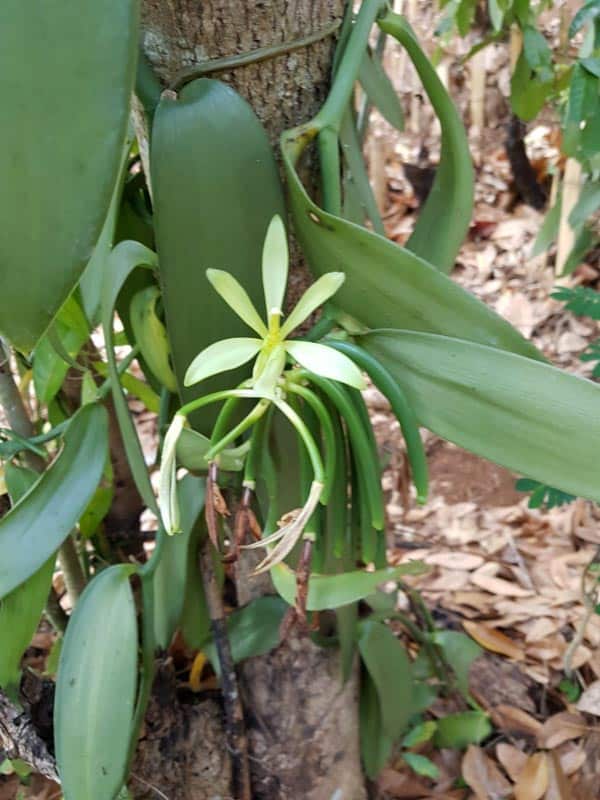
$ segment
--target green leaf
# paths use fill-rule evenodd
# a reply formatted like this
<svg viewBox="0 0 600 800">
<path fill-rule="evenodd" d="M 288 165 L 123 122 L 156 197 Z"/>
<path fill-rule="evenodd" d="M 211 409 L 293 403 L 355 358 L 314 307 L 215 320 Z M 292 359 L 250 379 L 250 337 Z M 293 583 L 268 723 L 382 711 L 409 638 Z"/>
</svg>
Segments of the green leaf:
<svg viewBox="0 0 600 800">
<path fill-rule="evenodd" d="M 579 316 L 587 316 L 600 321 L 600 293 L 590 287 L 578 286 L 573 288 L 569 287 L 557 287 L 551 294 L 551 298 L 565 302 L 565 309 Z"/>
<path fill-rule="evenodd" d="M 523 50 L 519 56 L 511 81 L 511 96 L 510 100 L 512 109 L 517 116 L 526 121 L 534 119 L 543 107 L 552 88 L 552 83 L 541 79 L 531 67 Z"/>
<path fill-rule="evenodd" d="M 526 25 L 523 29 L 523 52 L 529 66 L 535 73 L 541 82 L 546 83 L 553 81 L 553 76 L 552 53 L 544 36 L 538 29 L 530 25 Z"/>
<path fill-rule="evenodd" d="M 363 391 L 367 385 L 361 372 L 351 359 L 325 345 L 312 342 L 298 341 L 291 341 L 286 343 L 286 351 L 302 366 L 316 374 L 348 385 Z"/>
<path fill-rule="evenodd" d="M 402 747 L 407 748 L 415 747 L 428 741 L 433 737 L 437 729 L 437 723 L 433 721 L 426 721 L 417 725 L 409 731 L 402 741 Z"/>
<path fill-rule="evenodd" d="M 385 235 L 385 229 L 377 203 L 373 192 L 362 152 L 362 146 L 352 114 L 348 111 L 344 116 L 340 127 L 339 142 L 345 163 L 344 176 L 344 205 L 356 218 L 357 223 L 363 225 L 365 216 L 370 220 L 373 228 L 379 235 Z"/>
<path fill-rule="evenodd" d="M 234 663 L 238 663 L 246 659 L 267 653 L 276 647 L 280 640 L 280 629 L 287 606 L 279 597 L 266 596 L 255 599 L 246 606 L 231 613 L 227 620 L 227 629 L 231 652 Z M 220 675 L 220 667 L 215 644 L 212 641 L 202 647 L 217 674 Z"/>
<path fill-rule="evenodd" d="M 590 0 L 590 2 L 585 3 L 576 13 L 569 27 L 569 37 L 572 38 L 589 22 L 596 20 L 600 14 L 600 0 Z"/>
<path fill-rule="evenodd" d="M 58 392 L 69 370 L 69 365 L 57 352 L 50 337 L 47 333 L 39 342 L 35 349 L 33 359 L 33 377 L 37 399 L 42 403 L 48 404 Z M 53 323 L 53 330 L 64 349 L 70 358 L 74 359 L 87 339 L 89 334 L 88 324 L 84 314 L 74 297 L 70 296 L 59 311 Z"/>
<path fill-rule="evenodd" d="M 104 278 L 102 297 L 102 322 L 108 361 L 108 373 L 111 380 L 112 396 L 127 459 L 137 488 L 147 507 L 158 514 L 158 508 L 148 474 L 140 442 L 122 389 L 114 352 L 113 318 L 115 305 L 121 289 L 132 272 L 139 267 L 155 267 L 157 263 L 156 254 L 143 245 L 130 241 L 122 241 L 114 248 L 109 257 Z"/>
<path fill-rule="evenodd" d="M 537 481 L 529 479 L 518 479 L 515 484 L 516 491 L 533 492 L 528 503 L 528 508 L 538 508 L 545 507 L 547 510 L 567 504 L 575 500 L 576 496 L 542 484 Z"/>
<path fill-rule="evenodd" d="M 488 11 L 494 31 L 499 32 L 502 28 L 504 17 L 504 10 L 498 0 L 488 0 Z"/>
<path fill-rule="evenodd" d="M 193 472 L 208 472 L 208 462 L 205 457 L 211 446 L 211 442 L 209 438 L 188 428 L 184 428 L 179 437 L 176 448 L 177 460 L 182 466 Z M 219 469 L 223 471 L 240 471 L 244 468 L 245 458 L 245 451 L 243 445 L 241 448 L 225 449 L 219 453 Z"/>
<path fill-rule="evenodd" d="M 588 218 L 600 208 L 600 181 L 588 181 L 582 188 L 576 204 L 569 216 L 569 225 L 574 229 L 586 222 Z"/>
<path fill-rule="evenodd" d="M 458 31 L 461 36 L 466 36 L 470 30 L 473 23 L 476 6 L 477 5 L 476 0 L 460 0 L 456 11 L 455 18 Z"/>
<path fill-rule="evenodd" d="M 290 193 L 290 203 L 297 236 L 313 271 L 319 275 L 336 268 L 346 273 L 346 281 L 336 295 L 335 305 L 369 327 L 391 326 L 455 336 L 515 352 L 533 358 L 542 358 L 534 346 L 528 342 L 511 326 L 487 307 L 432 266 L 407 250 L 380 236 L 323 211 L 309 199 L 290 160 L 294 139 L 284 139 L 283 152 Z"/>
<path fill-rule="evenodd" d="M 431 641 L 441 649 L 444 659 L 455 675 L 457 687 L 464 697 L 469 697 L 469 671 L 472 664 L 483 652 L 479 645 L 466 634 L 453 631 L 436 631 L 430 635 Z"/>
<path fill-rule="evenodd" d="M 22 656 L 36 630 L 50 590 L 55 561 L 54 553 L 45 564 L 23 583 L 14 589 L 0 601 L 0 686 L 12 697 L 17 697 L 20 678 L 20 664 Z M 33 470 L 17 467 L 9 463 L 5 469 L 5 479 L 12 503 L 16 503 L 33 485 L 39 476 Z"/>
<path fill-rule="evenodd" d="M 440 748 L 450 748 L 461 749 L 465 748 L 470 744 L 478 744 L 486 738 L 491 732 L 492 728 L 487 715 L 479 711 L 468 711 L 465 712 L 447 715 L 437 721 L 437 729 L 434 741 L 435 745 Z"/>
<path fill-rule="evenodd" d="M 387 735 L 382 724 L 381 707 L 376 687 L 368 672 L 363 675 L 360 694 L 360 732 L 361 756 L 367 777 L 374 780 L 386 764 L 390 756 L 393 744 L 393 740 Z"/>
<path fill-rule="evenodd" d="M 218 340 L 248 335 L 246 327 L 226 305 L 206 301 L 212 293 L 206 273 L 207 268 L 227 269 L 243 286 L 255 308 L 262 306 L 261 255 L 268 226 L 275 214 L 287 220 L 286 210 L 277 166 L 267 135 L 249 104 L 229 86 L 216 80 L 198 78 L 182 88 L 176 99 L 163 95 L 154 116 L 150 153 L 157 246 L 160 257 L 161 287 L 174 368 L 183 402 L 189 402 L 202 394 L 226 389 L 250 376 L 243 367 L 233 375 L 216 376 L 200 387 L 183 389 L 183 377 L 190 363 L 199 351 Z M 192 427 L 208 436 L 219 412 L 216 407 L 201 409 L 190 417 Z"/>
<path fill-rule="evenodd" d="M 398 579 L 403 575 L 411 574 L 416 575 L 425 573 L 428 568 L 422 562 L 414 561 L 402 565 L 369 572 L 357 570 L 335 575 L 312 573 L 309 580 L 309 588 L 306 609 L 312 611 L 337 608 L 357 601 L 373 593 L 380 584 Z M 294 572 L 284 564 L 277 564 L 270 572 L 273 583 L 277 591 L 289 605 L 294 605 L 296 594 L 296 577 Z"/>
<path fill-rule="evenodd" d="M 265 307 L 267 319 L 274 309 L 283 311 L 283 302 L 287 284 L 288 268 L 288 257 L 287 236 L 283 221 L 277 213 L 270 222 L 266 235 L 262 255 L 262 277 L 265 300 Z"/>
<path fill-rule="evenodd" d="M 263 345 L 263 340 L 254 338 L 234 338 L 225 339 L 208 346 L 196 356 L 185 373 L 184 386 L 190 386 L 222 372 L 230 370 L 245 364 L 257 354 Z"/>
<path fill-rule="evenodd" d="M 395 88 L 377 56 L 367 51 L 361 62 L 358 79 L 371 104 L 375 106 L 390 125 L 400 131 L 404 130 L 404 115 L 401 103 Z"/>
<path fill-rule="evenodd" d="M 37 571 L 58 548 L 75 525 L 92 497 L 101 478 L 107 457 L 108 423 L 106 411 L 101 405 L 89 404 L 80 409 L 70 422 L 64 437 L 64 448 L 54 462 L 39 478 L 29 491 L 0 521 L 0 598 L 4 597 Z"/>
<path fill-rule="evenodd" d="M 546 214 L 531 251 L 530 257 L 533 258 L 539 255 L 550 247 L 557 238 L 560 222 L 562 199 L 562 193 L 559 193 L 555 203 Z"/>
<path fill-rule="evenodd" d="M 54 709 L 54 736 L 58 769 L 61 779 L 64 800 L 106 800 L 115 796 L 124 783 L 136 693 L 138 636 L 135 605 L 128 577 L 135 572 L 135 566 L 122 564 L 107 568 L 89 584 L 77 605 L 68 626 L 59 662 Z"/>
<path fill-rule="evenodd" d="M 99 237 L 97 241 L 92 255 L 88 262 L 82 275 L 79 284 L 83 309 L 91 326 L 95 327 L 100 321 L 103 275 L 111 251 L 113 247 L 118 217 L 118 213 L 124 188 L 123 184 L 126 179 L 129 156 L 134 139 L 133 126 L 130 125 L 122 150 L 119 172 L 114 188 L 107 214 Z"/>
<path fill-rule="evenodd" d="M 425 203 L 421 209 L 413 232 L 407 241 L 406 248 L 442 272 L 447 273 L 452 269 L 459 249 L 467 234 L 472 216 L 474 184 L 474 175 L 468 140 L 461 116 L 427 56 L 422 49 L 410 25 L 404 17 L 388 13 L 379 23 L 382 30 L 394 35 L 406 50 L 417 72 L 440 123 L 442 131 L 441 156 L 433 185 Z M 465 0 L 464 9 L 475 8 L 475 3 L 470 0 Z"/>
<path fill-rule="evenodd" d="M 3 124 L 0 133 L 0 173 L 3 187 L 0 197 L 0 283 L 3 292 L 0 307 L 0 330 L 18 349 L 30 352 L 78 281 L 101 232 L 117 176 L 126 131 L 137 56 L 139 3 L 135 0 L 107 0 L 101 3 L 83 0 L 76 15 L 68 4 L 43 3 L 32 17 L 31 8 L 20 0 L 4 0 L 0 9 L 0 86 L 9 124 Z"/>
<path fill-rule="evenodd" d="M 402 758 L 415 773 L 433 780 L 439 778 L 439 771 L 437 766 L 428 758 L 416 753 L 406 752 L 402 754 Z"/>
<path fill-rule="evenodd" d="M 157 285 L 150 285 L 143 288 L 134 294 L 130 303 L 129 319 L 136 344 L 145 364 L 156 380 L 170 392 L 174 394 L 177 390 L 176 379 L 170 364 L 170 351 L 165 327 L 156 310 L 157 302 L 160 298 L 160 291 Z"/>
<path fill-rule="evenodd" d="M 362 345 L 385 365 L 404 391 L 420 423 L 445 438 L 501 465 L 567 492 L 592 499 L 600 499 L 600 477 L 598 457 L 600 442 L 600 419 L 597 413 L 600 401 L 600 386 L 547 365 L 512 354 L 464 341 L 427 334 L 388 330 L 374 332 L 361 338 Z"/>
<path fill-rule="evenodd" d="M 204 480 L 187 474 L 178 484 L 178 499 L 181 512 L 181 521 L 182 533 L 178 536 L 166 538 L 160 560 L 153 577 L 154 587 L 154 612 L 153 617 L 156 641 L 159 647 L 166 650 L 179 623 L 183 609 L 189 562 L 193 556 L 190 544 L 194 527 L 204 506 Z"/>
<path fill-rule="evenodd" d="M 412 704 L 413 680 L 410 661 L 403 645 L 386 625 L 371 621 L 361 622 L 358 644 L 361 657 L 376 688 L 379 699 L 382 721 L 385 732 L 392 740 L 396 740 L 405 730 L 412 715 Z"/>
</svg>

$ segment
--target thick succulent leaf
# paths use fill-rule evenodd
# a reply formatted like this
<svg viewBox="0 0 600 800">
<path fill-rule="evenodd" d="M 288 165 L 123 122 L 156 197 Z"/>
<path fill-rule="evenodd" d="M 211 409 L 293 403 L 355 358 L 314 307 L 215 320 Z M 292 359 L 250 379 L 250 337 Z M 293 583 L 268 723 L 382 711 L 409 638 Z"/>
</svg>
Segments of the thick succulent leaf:
<svg viewBox="0 0 600 800">
<path fill-rule="evenodd" d="M 57 549 L 75 525 L 91 499 L 102 476 L 107 457 L 108 423 L 106 409 L 96 404 L 88 404 L 80 409 L 72 419 L 65 433 L 63 450 L 52 464 L 13 508 L 0 521 L 0 599 L 5 596 L 39 569 Z"/>
<path fill-rule="evenodd" d="M 258 353 L 263 343 L 261 339 L 239 337 L 239 338 L 225 339 L 210 345 L 196 356 L 185 373 L 184 386 L 190 386 L 212 376 L 238 367 L 246 363 Z"/>
<path fill-rule="evenodd" d="M 429 332 L 453 336 L 510 351 L 535 359 L 542 359 L 541 354 L 508 323 L 475 297 L 413 253 L 370 231 L 325 212 L 310 200 L 293 166 L 293 160 L 304 145 L 304 139 L 286 133 L 283 142 L 284 161 L 290 193 L 290 204 L 296 233 L 312 270 L 319 276 L 334 269 L 345 272 L 346 281 L 336 294 L 335 305 L 370 328 L 390 327 Z"/>
<path fill-rule="evenodd" d="M 389 759 L 392 747 L 394 743 L 392 738 L 385 732 L 382 722 L 381 705 L 375 684 L 368 672 L 362 678 L 360 694 L 360 733 L 361 755 L 366 774 L 371 780 L 375 780 Z"/>
<path fill-rule="evenodd" d="M 389 123 L 398 130 L 402 131 L 404 127 L 404 115 L 401 103 L 397 92 L 376 54 L 366 53 L 361 63 L 359 74 L 359 81 L 369 100 Z"/>
<path fill-rule="evenodd" d="M 3 292 L 0 307 L 0 332 L 22 351 L 31 350 L 78 281 L 100 235 L 116 180 L 126 131 L 138 49 L 139 0 L 82 0 L 75 14 L 69 3 L 46 2 L 33 8 L 20 0 L 4 0 L 0 7 L 0 86 L 6 117 L 0 129 L 0 173 L 3 187 L 0 196 L 0 283 Z"/>
<path fill-rule="evenodd" d="M 156 641 L 158 646 L 166 650 L 179 623 L 183 608 L 188 571 L 190 541 L 193 529 L 204 506 L 204 480 L 187 474 L 178 484 L 177 489 L 179 506 L 181 510 L 181 524 L 182 532 L 179 536 L 168 537 L 164 543 L 161 558 L 153 577 L 154 587 L 154 611 L 153 618 Z"/>
<path fill-rule="evenodd" d="M 89 584 L 77 605 L 68 626 L 59 662 L 54 710 L 54 734 L 58 768 L 65 800 L 108 800 L 116 795 L 124 782 L 136 692 L 138 637 L 135 604 L 128 577 L 136 570 L 134 566 L 122 564 L 107 568 Z"/>
<path fill-rule="evenodd" d="M 340 272 L 330 272 L 322 276 L 305 291 L 281 328 L 281 335 L 285 338 L 296 328 L 302 324 L 315 310 L 321 306 L 335 294 L 344 282 L 345 278 L 344 274 Z"/>
<path fill-rule="evenodd" d="M 398 739 L 405 730 L 413 713 L 412 701 L 414 681 L 410 661 L 403 644 L 385 624 L 373 621 L 361 622 L 358 644 L 361 657 L 376 688 L 379 699 L 382 721 L 385 732 L 392 740 Z"/>
<path fill-rule="evenodd" d="M 309 580 L 309 587 L 306 609 L 312 611 L 337 608 L 357 601 L 373 593 L 378 586 L 387 581 L 394 581 L 407 574 L 417 575 L 426 572 L 428 568 L 422 562 L 414 561 L 395 567 L 391 567 L 371 572 L 356 570 L 335 575 L 312 573 Z M 277 564 L 270 572 L 276 590 L 290 606 L 294 604 L 296 595 L 296 577 L 294 572 L 284 564 Z"/>
<path fill-rule="evenodd" d="M 36 630 L 50 590 L 55 561 L 54 553 L 42 567 L 0 601 L 0 686 L 13 697 L 17 695 L 20 676 L 20 664 L 22 656 Z M 6 467 L 5 474 L 6 485 L 13 505 L 27 492 L 39 477 L 37 473 L 29 469 L 17 467 L 9 463 Z"/>
<path fill-rule="evenodd" d="M 361 344 L 389 370 L 404 391 L 420 423 L 444 438 L 510 469 L 572 494 L 600 501 L 600 463 L 598 456 L 600 445 L 600 386 L 546 364 L 469 342 L 428 334 L 420 334 L 407 331 L 383 330 L 361 337 Z"/>
<path fill-rule="evenodd" d="M 212 446 L 209 438 L 189 428 L 184 428 L 179 437 L 176 450 L 178 463 L 185 468 L 193 472 L 207 472 L 209 463 L 205 456 Z M 219 454 L 219 469 L 223 471 L 240 471 L 244 468 L 246 448 L 240 452 L 240 448 L 224 449 Z"/>
<path fill-rule="evenodd" d="M 360 390 L 366 389 L 366 382 L 360 370 L 348 357 L 329 347 L 317 343 L 300 341 L 291 341 L 286 343 L 286 351 L 302 366 L 318 375 L 347 384 Z"/>
<path fill-rule="evenodd" d="M 186 85 L 175 98 L 163 95 L 155 114 L 150 153 L 157 242 L 166 319 L 174 366 L 183 401 L 187 402 L 203 394 L 237 385 L 250 373 L 242 367 L 233 374 L 215 376 L 199 387 L 184 389 L 183 378 L 189 365 L 198 352 L 216 341 L 249 334 L 245 325 L 225 304 L 211 301 L 212 290 L 206 275 L 207 267 L 227 270 L 241 283 L 256 308 L 262 307 L 261 257 L 267 228 L 275 213 L 285 220 L 286 214 L 278 170 L 266 133 L 248 103 L 228 86 L 216 80 L 198 79 Z M 211 406 L 190 416 L 193 427 L 208 436 L 219 409 Z"/>
<path fill-rule="evenodd" d="M 278 597 L 266 596 L 257 598 L 247 605 L 232 612 L 227 619 L 227 631 L 234 663 L 266 653 L 273 649 L 279 644 L 281 624 L 288 606 Z M 202 648 L 211 662 L 216 673 L 220 675 L 220 666 L 215 643 L 212 641 Z"/>
<path fill-rule="evenodd" d="M 268 332 L 265 324 L 260 317 L 246 290 L 233 275 L 223 270 L 207 269 L 206 276 L 213 287 L 240 319 L 261 336 L 265 336 Z"/>
<path fill-rule="evenodd" d="M 52 337 L 49 332 L 39 340 L 34 352 L 33 363 L 33 374 L 36 396 L 41 403 L 48 404 L 57 394 L 69 369 L 69 363 L 63 359 L 54 346 Z M 57 338 L 67 355 L 73 360 L 89 336 L 89 328 L 85 315 L 74 296 L 70 296 L 61 308 L 52 324 L 53 335 Z"/>
<path fill-rule="evenodd" d="M 127 175 L 128 159 L 134 139 L 133 126 L 130 125 L 122 150 L 119 171 L 106 217 L 100 234 L 91 257 L 86 266 L 79 283 L 82 305 L 88 320 L 93 328 L 100 322 L 103 276 L 107 261 L 114 243 L 123 191 L 123 185 Z"/>
<path fill-rule="evenodd" d="M 442 145 L 440 162 L 432 188 L 424 205 L 421 209 L 413 232 L 406 244 L 407 248 L 446 274 L 452 269 L 456 256 L 469 228 L 473 205 L 473 170 L 467 136 L 459 112 L 439 78 L 432 64 L 421 48 L 413 31 L 404 17 L 389 12 L 386 16 L 378 22 L 382 30 L 394 36 L 404 47 L 416 70 L 441 124 L 442 132 Z"/>
<path fill-rule="evenodd" d="M 269 224 L 263 248 L 262 259 L 262 277 L 265 299 L 265 307 L 267 318 L 273 309 L 282 310 L 287 283 L 288 271 L 288 256 L 287 237 L 284 223 L 279 215 L 275 215 Z"/>
</svg>

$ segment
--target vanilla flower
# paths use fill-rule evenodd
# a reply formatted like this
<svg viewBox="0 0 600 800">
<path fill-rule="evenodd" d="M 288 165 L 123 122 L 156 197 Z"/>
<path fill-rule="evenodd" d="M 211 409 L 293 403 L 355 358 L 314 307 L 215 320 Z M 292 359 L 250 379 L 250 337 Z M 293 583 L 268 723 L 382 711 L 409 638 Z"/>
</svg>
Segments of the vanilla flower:
<svg viewBox="0 0 600 800">
<path fill-rule="evenodd" d="M 326 273 L 307 289 L 285 322 L 281 324 L 283 314 L 282 309 L 288 273 L 288 253 L 285 229 L 281 218 L 276 214 L 270 223 L 263 248 L 262 273 L 266 311 L 266 323 L 262 320 L 245 290 L 232 275 L 222 270 L 208 269 L 206 274 L 213 287 L 236 313 L 261 338 L 239 337 L 219 341 L 207 347 L 196 356 L 187 370 L 184 381 L 187 387 L 216 374 L 241 366 L 257 356 L 252 375 L 252 387 L 264 397 L 273 397 L 276 386 L 285 368 L 286 355 L 313 373 L 342 382 L 359 389 L 365 389 L 364 378 L 357 366 L 348 358 L 337 351 L 322 344 L 288 339 L 289 335 L 309 317 L 316 309 L 332 297 L 346 279 L 342 272 Z"/>
</svg>

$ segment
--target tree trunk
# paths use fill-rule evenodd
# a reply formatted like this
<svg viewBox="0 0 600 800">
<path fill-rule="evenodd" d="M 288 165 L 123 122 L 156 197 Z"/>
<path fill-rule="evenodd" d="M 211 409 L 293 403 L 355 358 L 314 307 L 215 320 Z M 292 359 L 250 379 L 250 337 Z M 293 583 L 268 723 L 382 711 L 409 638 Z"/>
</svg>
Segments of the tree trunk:
<svg viewBox="0 0 600 800">
<path fill-rule="evenodd" d="M 337 651 L 316 647 L 307 635 L 295 632 L 268 655 L 248 660 L 239 671 L 248 728 L 254 800 L 362 800 L 366 797 L 360 763 L 358 731 L 358 674 L 342 686 Z M 326 29 L 343 16 L 344 0 L 142 0 L 143 50 L 165 86 L 200 62 L 291 41 Z M 226 753 L 221 711 L 216 699 L 193 704 L 176 694 L 174 672 L 167 662 L 160 671 L 133 770 L 130 788 L 137 799 L 165 796 L 172 800 L 199 800 L 230 797 L 230 765 Z M 329 34 L 312 44 L 264 61 L 216 75 L 230 84 L 248 100 L 266 128 L 275 147 L 281 132 L 311 118 L 323 103 L 328 89 L 335 37 Z M 307 281 L 297 264 L 291 279 L 291 298 Z"/>
</svg>

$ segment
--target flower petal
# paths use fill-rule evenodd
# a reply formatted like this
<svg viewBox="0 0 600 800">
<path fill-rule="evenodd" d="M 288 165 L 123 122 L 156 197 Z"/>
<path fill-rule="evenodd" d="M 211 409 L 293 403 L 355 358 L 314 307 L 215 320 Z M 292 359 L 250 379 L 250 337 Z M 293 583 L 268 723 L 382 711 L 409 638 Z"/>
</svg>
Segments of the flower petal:
<svg viewBox="0 0 600 800">
<path fill-rule="evenodd" d="M 293 340 L 285 343 L 286 350 L 300 365 L 313 372 L 324 377 L 336 380 L 362 390 L 366 388 L 366 382 L 360 370 L 351 359 L 339 352 L 325 345 L 311 342 L 297 341 Z"/>
<path fill-rule="evenodd" d="M 302 535 L 305 527 L 319 502 L 323 487 L 322 483 L 313 481 L 305 504 L 296 518 L 279 532 L 285 532 L 276 545 L 258 565 L 252 574 L 256 575 L 269 569 L 286 558 Z"/>
<path fill-rule="evenodd" d="M 213 287 L 242 320 L 262 337 L 267 335 L 267 327 L 261 319 L 247 293 L 235 277 L 226 271 L 215 269 L 207 269 L 206 274 L 209 281 Z"/>
<path fill-rule="evenodd" d="M 280 344 L 273 348 L 263 365 L 256 361 L 260 368 L 257 372 L 253 389 L 264 398 L 272 398 L 279 379 L 285 367 L 286 357 L 286 345 Z"/>
<path fill-rule="evenodd" d="M 159 506 L 163 524 L 167 534 L 173 534 L 181 531 L 179 504 L 177 500 L 176 457 L 176 445 L 185 423 L 185 416 L 176 413 L 165 436 L 162 452 L 159 480 L 159 488 L 158 492 Z"/>
<path fill-rule="evenodd" d="M 288 274 L 288 255 L 287 238 L 284 223 L 279 215 L 275 215 L 270 222 L 263 247 L 262 262 L 262 274 L 267 316 L 275 309 L 282 309 Z"/>
<path fill-rule="evenodd" d="M 341 286 L 345 279 L 345 274 L 341 272 L 331 272 L 323 275 L 313 284 L 304 293 L 292 311 L 281 329 L 281 334 L 284 338 L 309 317 L 315 310 L 329 299 Z"/>
<path fill-rule="evenodd" d="M 240 366 L 250 360 L 260 349 L 263 343 L 261 339 L 249 338 L 233 338 L 219 341 L 207 347 L 194 358 L 187 370 L 184 379 L 184 386 L 190 386 L 211 376 Z"/>
</svg>

